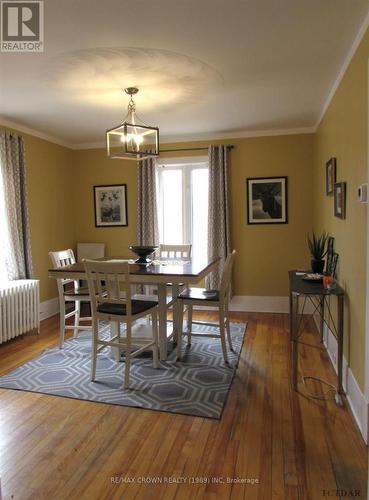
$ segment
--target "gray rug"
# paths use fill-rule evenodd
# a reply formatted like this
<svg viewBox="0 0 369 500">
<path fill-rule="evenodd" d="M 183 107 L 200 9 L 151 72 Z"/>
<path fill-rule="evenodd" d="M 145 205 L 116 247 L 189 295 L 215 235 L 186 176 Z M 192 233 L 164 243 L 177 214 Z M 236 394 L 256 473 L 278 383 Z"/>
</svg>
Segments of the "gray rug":
<svg viewBox="0 0 369 500">
<path fill-rule="evenodd" d="M 97 402 L 219 419 L 222 413 L 237 365 L 247 325 L 240 323 L 231 323 L 231 329 L 234 353 L 229 352 L 230 368 L 224 365 L 221 348 L 220 340 L 207 337 L 193 337 L 191 349 L 186 349 L 186 337 L 183 342 L 183 356 L 181 362 L 175 362 L 175 352 L 171 353 L 167 361 L 161 363 L 158 369 L 153 369 L 151 356 L 132 360 L 130 375 L 130 390 L 122 390 L 124 366 L 124 362 L 118 363 L 110 355 L 107 348 L 98 354 L 96 382 L 90 382 L 90 367 L 91 333 L 83 333 L 76 339 L 66 340 L 64 349 L 54 348 L 45 350 L 42 354 L 0 378 L 0 387 L 41 393 Z M 217 332 L 219 328 L 195 324 L 193 330 L 199 333 L 212 331 Z"/>
</svg>

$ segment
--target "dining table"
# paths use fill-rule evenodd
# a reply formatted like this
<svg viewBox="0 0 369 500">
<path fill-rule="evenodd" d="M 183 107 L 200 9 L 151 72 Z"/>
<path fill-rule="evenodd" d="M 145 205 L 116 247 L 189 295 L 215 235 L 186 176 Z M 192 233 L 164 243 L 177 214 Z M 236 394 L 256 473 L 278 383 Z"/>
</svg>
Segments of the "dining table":
<svg viewBox="0 0 369 500">
<path fill-rule="evenodd" d="M 154 260 L 147 264 L 138 264 L 129 257 L 119 257 L 105 257 L 96 260 L 105 261 L 123 261 L 129 263 L 130 280 L 132 284 L 152 285 L 157 287 L 159 349 L 161 360 L 166 360 L 168 353 L 168 339 L 174 336 L 179 326 L 180 321 L 178 303 L 175 299 L 179 293 L 181 285 L 195 285 L 200 282 L 219 265 L 220 258 L 198 258 L 200 259 L 186 258 L 185 260 L 173 259 L 166 259 Z M 86 280 L 87 278 L 83 262 L 77 262 L 73 264 L 58 268 L 52 268 L 48 270 L 49 278 L 79 280 Z M 172 327 L 168 326 L 167 317 L 168 302 L 173 304 L 173 316 Z M 172 301 L 167 293 L 169 283 L 171 285 Z"/>
</svg>

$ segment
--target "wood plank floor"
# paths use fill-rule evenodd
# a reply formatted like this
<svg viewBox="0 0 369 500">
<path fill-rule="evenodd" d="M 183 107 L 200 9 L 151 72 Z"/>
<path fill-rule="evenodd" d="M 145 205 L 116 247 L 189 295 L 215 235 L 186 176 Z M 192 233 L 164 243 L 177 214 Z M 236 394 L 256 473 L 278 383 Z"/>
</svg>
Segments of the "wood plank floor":
<svg viewBox="0 0 369 500">
<path fill-rule="evenodd" d="M 357 491 L 360 498 L 366 498 L 367 450 L 345 402 L 345 408 L 338 408 L 333 401 L 312 400 L 291 390 L 290 346 L 288 336 L 288 316 L 280 314 L 232 313 L 232 321 L 248 321 L 248 328 L 238 368 L 221 421 L 81 401 L 25 392 L 0 389 L 0 471 L 3 499 L 172 499 L 292 499 L 317 499 L 328 497 L 349 497 L 348 493 Z M 57 343 L 58 323 L 55 317 L 43 322 L 40 335 L 27 335 L 0 347 L 0 376 Z M 303 345 L 301 349 L 301 373 L 318 375 L 334 382 L 335 377 L 326 354 L 317 348 Z M 311 320 L 304 335 L 306 342 L 317 345 L 318 339 Z M 201 319 L 212 319 L 211 313 L 201 313 Z"/>
</svg>

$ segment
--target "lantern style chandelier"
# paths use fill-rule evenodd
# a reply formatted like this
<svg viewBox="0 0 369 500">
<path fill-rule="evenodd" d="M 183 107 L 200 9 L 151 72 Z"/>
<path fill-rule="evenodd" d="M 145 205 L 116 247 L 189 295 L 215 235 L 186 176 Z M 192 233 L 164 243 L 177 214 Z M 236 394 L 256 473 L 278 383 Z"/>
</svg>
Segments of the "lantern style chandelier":
<svg viewBox="0 0 369 500">
<path fill-rule="evenodd" d="M 131 97 L 128 104 L 128 113 L 123 123 L 106 131 L 107 156 L 111 159 L 128 159 L 140 161 L 150 157 L 154 157 L 159 155 L 159 131 L 158 127 L 148 126 L 141 121 L 136 114 L 136 106 L 132 96 L 138 93 L 139 89 L 135 87 L 130 87 L 123 90 Z"/>
</svg>

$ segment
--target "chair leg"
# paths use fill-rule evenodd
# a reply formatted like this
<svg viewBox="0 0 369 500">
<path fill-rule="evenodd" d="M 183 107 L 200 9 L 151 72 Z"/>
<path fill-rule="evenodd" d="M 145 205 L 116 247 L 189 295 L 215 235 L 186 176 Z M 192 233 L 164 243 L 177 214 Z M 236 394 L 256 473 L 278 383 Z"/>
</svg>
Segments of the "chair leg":
<svg viewBox="0 0 369 500">
<path fill-rule="evenodd" d="M 227 336 L 229 347 L 229 348 L 233 353 L 234 351 L 232 343 L 230 328 L 229 319 L 227 315 L 226 320 L 226 326 Z"/>
<path fill-rule="evenodd" d="M 121 324 L 118 320 L 117 325 L 117 340 L 119 345 L 117 349 L 118 360 L 120 363 L 121 359 L 121 350 L 120 346 L 121 336 Z"/>
<path fill-rule="evenodd" d="M 93 319 L 92 326 L 93 326 L 92 339 L 92 353 L 91 374 L 91 381 L 95 381 L 96 377 L 96 373 L 97 353 L 97 344 L 99 331 L 98 330 L 99 324 L 97 319 Z"/>
<path fill-rule="evenodd" d="M 80 320 L 80 310 L 81 308 L 80 301 L 76 301 L 74 304 L 75 308 L 75 315 L 74 326 L 76 327 L 79 326 Z M 75 327 L 73 337 L 76 338 L 78 335 L 78 329 L 76 328 Z"/>
<path fill-rule="evenodd" d="M 224 310 L 225 312 L 225 318 L 226 322 L 227 336 L 229 347 L 232 352 L 234 352 L 232 342 L 230 329 L 229 318 L 228 301 L 227 303 L 226 301 Z"/>
<path fill-rule="evenodd" d="M 183 315 L 184 307 L 183 300 L 179 299 L 177 305 L 178 309 L 178 316 L 177 335 L 177 339 L 176 337 L 177 343 L 177 360 L 181 360 L 181 348 L 182 344 L 183 328 Z"/>
<path fill-rule="evenodd" d="M 192 324 L 193 308 L 191 304 L 188 304 L 187 307 L 188 308 L 187 313 L 188 318 L 187 321 L 187 340 L 188 346 L 191 346 L 192 332 Z"/>
<path fill-rule="evenodd" d="M 124 389 L 128 389 L 129 387 L 129 378 L 131 359 L 131 331 L 132 327 L 131 323 L 127 323 L 126 338 L 126 343 L 125 362 L 125 366 L 124 385 Z"/>
<path fill-rule="evenodd" d="M 154 343 L 153 348 L 152 346 L 153 356 L 153 366 L 155 369 L 159 367 L 158 348 L 158 320 L 157 313 L 158 312 L 154 311 L 151 316 L 152 320 L 153 339 Z"/>
<path fill-rule="evenodd" d="M 60 298 L 60 331 L 59 348 L 62 349 L 64 344 L 65 326 L 65 302 L 63 297 L 61 300 Z"/>
<path fill-rule="evenodd" d="M 219 318 L 219 325 L 221 341 L 222 348 L 224 360 L 225 364 L 228 364 L 227 351 L 225 334 L 224 317 L 224 313 L 223 315 L 220 311 Z"/>
</svg>

